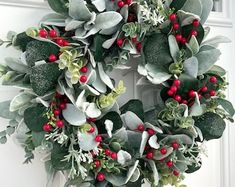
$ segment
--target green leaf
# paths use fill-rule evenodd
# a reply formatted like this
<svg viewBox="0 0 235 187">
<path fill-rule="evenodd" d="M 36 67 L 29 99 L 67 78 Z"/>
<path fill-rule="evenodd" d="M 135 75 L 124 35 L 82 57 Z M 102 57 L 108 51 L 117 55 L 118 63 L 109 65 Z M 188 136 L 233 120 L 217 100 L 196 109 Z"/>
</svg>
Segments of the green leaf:
<svg viewBox="0 0 235 187">
<path fill-rule="evenodd" d="M 34 40 L 34 39 L 28 36 L 27 35 L 24 31 L 23 33 L 17 34 L 13 41 L 13 46 L 17 47 L 23 51 L 23 53 L 26 49 L 27 44 L 32 41 Z"/>
<path fill-rule="evenodd" d="M 219 115 L 214 113 L 208 112 L 201 116 L 193 119 L 195 119 L 195 124 L 202 132 L 204 139 L 207 140 L 217 139 L 221 137 L 223 134 L 226 125 L 224 121 Z"/>
<path fill-rule="evenodd" d="M 105 54 L 106 50 L 102 47 L 103 44 L 107 39 L 108 38 L 102 35 L 98 34 L 94 36 L 94 55 L 95 61 L 100 62 L 102 62 L 104 60 L 105 56 Z"/>
<path fill-rule="evenodd" d="M 103 123 L 107 120 L 109 120 L 113 122 L 113 131 L 115 131 L 121 128 L 122 126 L 122 121 L 120 116 L 117 112 L 111 111 L 113 112 L 110 112 L 106 114 L 100 119 L 95 122 L 95 124 L 96 124 L 100 134 L 105 134 L 107 133 L 105 127 L 105 123 Z"/>
<path fill-rule="evenodd" d="M 168 40 L 167 36 L 164 34 L 156 33 L 158 34 L 154 34 L 148 37 L 147 38 L 145 42 L 143 47 L 143 51 L 144 59 L 146 64 L 155 64 L 159 66 L 160 67 L 164 67 L 162 66 L 167 65 L 168 68 L 169 62 L 170 64 L 173 60 L 171 56 L 169 47 Z"/>
<path fill-rule="evenodd" d="M 57 170 L 67 170 L 71 168 L 71 162 L 63 161 L 61 160 L 64 160 L 66 155 L 70 154 L 68 152 L 68 148 L 67 148 L 64 146 L 59 145 L 61 144 L 55 143 L 53 144 L 53 148 L 51 152 L 51 160 L 53 168 Z"/>
<path fill-rule="evenodd" d="M 198 74 L 198 61 L 196 57 L 192 57 L 188 59 L 186 61 L 185 59 L 184 66 L 184 72 L 188 75 L 192 77 L 196 78 Z"/>
<path fill-rule="evenodd" d="M 5 137 L 1 137 L 0 140 L 0 144 L 5 144 L 7 142 L 7 138 L 4 136 Z"/>
<path fill-rule="evenodd" d="M 235 110 L 231 102 L 230 102 L 226 100 L 221 98 L 217 98 L 216 101 L 217 99 L 218 104 L 222 106 L 226 112 L 227 112 L 232 116 L 234 116 L 235 112 Z"/>
<path fill-rule="evenodd" d="M 10 111 L 12 112 L 16 111 L 20 109 L 29 103 L 35 96 L 26 92 L 22 92 L 20 93 L 16 96 L 15 96 L 11 102 L 10 107 Z"/>
<path fill-rule="evenodd" d="M 189 12 L 195 14 L 199 16 L 201 16 L 202 12 L 202 4 L 200 0 L 187 0 L 181 9 L 186 12 Z"/>
<path fill-rule="evenodd" d="M 220 45 L 218 44 L 225 43 L 230 43 L 231 41 L 230 39 L 224 36 L 217 36 L 212 38 L 208 40 L 207 40 L 201 44 L 203 45 L 201 46 L 206 45 L 211 46 L 216 48 Z"/>
<path fill-rule="evenodd" d="M 25 110 L 24 115 L 24 119 L 25 123 L 30 130 L 32 131 L 39 132 L 43 131 L 43 125 L 48 122 L 48 120 L 45 114 L 46 114 L 47 111 L 45 107 L 41 106 L 37 106 L 35 107 L 31 107 Z"/>
<path fill-rule="evenodd" d="M 210 70 L 215 63 L 216 63 L 219 58 L 221 54 L 220 50 L 215 48 L 213 49 L 199 52 L 196 56 L 198 60 L 198 75 L 201 75 L 205 73 Z"/>
<path fill-rule="evenodd" d="M 208 17 L 212 10 L 214 2 L 213 0 L 200 0 L 202 7 L 202 12 L 200 16 L 201 20 L 201 24 L 204 24 L 206 21 Z"/>
<path fill-rule="evenodd" d="M 47 42 L 35 40 L 33 41 L 32 41 L 27 44 L 25 56 L 26 57 L 26 61 L 29 66 L 34 66 L 36 61 L 47 60 L 50 55 L 52 54 L 56 55 L 58 54 L 60 50 L 58 46 L 50 42 Z"/>
<path fill-rule="evenodd" d="M 96 9 L 100 12 L 104 11 L 106 7 L 106 1 L 104 0 L 92 0 L 92 4 L 95 5 Z"/>
<path fill-rule="evenodd" d="M 0 117 L 8 119 L 14 119 L 16 116 L 17 115 L 16 112 L 11 112 L 10 109 L 10 105 L 11 101 L 3 101 L 5 102 L 1 102 L 0 105 Z"/>
<path fill-rule="evenodd" d="M 190 37 L 191 32 L 194 28 L 198 33 L 198 35 L 196 37 L 199 45 L 200 45 L 204 38 L 205 33 L 204 30 L 203 26 L 201 24 L 195 29 L 192 25 L 192 24 L 188 25 L 187 25 L 183 27 L 182 28 L 182 35 L 186 37 L 186 38 L 189 37 Z"/>
<path fill-rule="evenodd" d="M 185 74 L 181 74 L 179 78 L 180 82 L 181 80 L 181 85 L 179 91 L 182 92 L 186 92 L 188 95 L 188 91 L 192 89 L 193 89 L 197 90 L 198 86 L 198 80 L 195 78 L 189 75 Z"/>
<path fill-rule="evenodd" d="M 14 134 L 15 130 L 15 128 L 13 127 L 8 126 L 6 129 L 6 130 L 7 135 L 11 136 L 10 135 Z"/>
<path fill-rule="evenodd" d="M 5 59 L 6 65 L 12 69 L 13 70 L 20 73 L 27 73 L 28 69 L 28 67 L 22 63 L 19 59 L 11 58 L 12 57 L 8 57 L 6 58 Z"/>
<path fill-rule="evenodd" d="M 143 121 L 144 121 L 144 111 L 142 102 L 139 100 L 131 100 L 129 101 L 120 108 L 121 113 L 123 114 L 127 112 L 128 111 L 130 111 L 134 113 Z"/>
<path fill-rule="evenodd" d="M 34 132 L 33 130 L 32 135 L 32 140 L 35 147 L 37 147 L 41 145 L 43 140 L 44 140 L 45 136 L 45 132 L 44 131 L 40 132 Z"/>
<path fill-rule="evenodd" d="M 70 0 L 69 5 L 69 15 L 74 19 L 80 21 L 89 21 L 91 19 L 92 15 L 88 8 L 87 9 L 86 1 L 82 0 Z"/>
<path fill-rule="evenodd" d="M 196 163 L 191 164 L 193 165 L 189 165 L 187 166 L 188 168 L 185 172 L 189 174 L 193 173 L 197 171 L 201 168 L 201 165 L 196 165 Z M 201 163 L 200 161 L 199 163 Z"/>
<path fill-rule="evenodd" d="M 66 5 L 67 2 L 68 4 L 68 0 L 48 0 L 48 3 L 52 10 L 53 10 L 58 13 L 62 14 L 67 15 L 68 9 Z"/>
<path fill-rule="evenodd" d="M 173 0 L 170 6 L 170 8 L 174 8 L 175 12 L 176 12 L 182 8 L 187 0 L 175 0 L 177 1 Z"/>
<path fill-rule="evenodd" d="M 65 110 L 63 110 L 63 116 L 68 123 L 75 126 L 80 126 L 86 123 L 86 117 L 84 112 L 80 110 L 72 104 L 67 104 L 67 106 Z"/>
<path fill-rule="evenodd" d="M 48 63 L 44 64 L 36 66 L 33 67 L 31 72 L 30 75 L 30 80 L 32 87 L 34 91 L 37 95 L 42 96 L 46 94 L 49 91 L 53 90 L 57 86 L 57 82 L 59 77 L 61 74 L 61 72 L 58 67 L 58 64 L 54 63 Z"/>
<path fill-rule="evenodd" d="M 4 42 L 1 38 L 0 40 L 0 45 L 1 47 L 4 43 Z"/>
<path fill-rule="evenodd" d="M 192 36 L 188 44 L 189 47 L 193 53 L 193 55 L 197 54 L 199 51 L 199 45 L 197 40 L 195 36 Z"/>
<path fill-rule="evenodd" d="M 181 24 L 181 26 L 189 25 L 192 24 L 192 23 L 195 19 L 200 20 L 200 17 L 199 16 L 192 13 L 183 11 L 184 10 L 179 10 L 177 13 L 178 19 L 179 17 L 179 21 Z"/>
<path fill-rule="evenodd" d="M 104 12 L 97 15 L 95 22 L 95 27 L 102 30 L 105 29 L 109 29 L 115 26 L 120 23 L 123 18 L 122 18 L 121 14 L 120 14 L 117 12 L 111 11 L 107 11 L 109 12 Z"/>
<path fill-rule="evenodd" d="M 217 65 L 213 65 L 212 67 L 207 73 L 216 75 L 222 77 L 226 75 L 226 73 L 225 69 L 224 69 L 221 67 Z"/>
<path fill-rule="evenodd" d="M 170 51 L 171 55 L 175 62 L 177 62 L 180 56 L 180 50 L 177 42 L 175 36 L 171 35 L 169 35 L 168 40 L 170 48 Z"/>
<path fill-rule="evenodd" d="M 99 144 L 100 143 L 95 141 L 96 134 L 94 133 L 90 133 L 84 132 L 86 133 L 79 133 L 78 136 L 78 143 L 81 150 L 86 151 L 90 151 L 96 149 Z"/>
<path fill-rule="evenodd" d="M 47 25 L 51 25 L 61 27 L 65 27 L 66 25 L 65 23 L 66 17 L 62 15 L 55 13 L 51 13 L 49 14 L 48 14 L 41 19 L 40 24 Z"/>
</svg>

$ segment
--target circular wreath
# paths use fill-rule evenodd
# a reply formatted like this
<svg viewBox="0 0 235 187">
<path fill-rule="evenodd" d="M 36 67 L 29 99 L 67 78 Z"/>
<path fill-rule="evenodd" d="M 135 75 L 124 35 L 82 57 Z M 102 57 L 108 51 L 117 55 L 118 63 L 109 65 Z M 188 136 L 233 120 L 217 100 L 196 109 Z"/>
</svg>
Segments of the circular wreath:
<svg viewBox="0 0 235 187">
<path fill-rule="evenodd" d="M 57 171 L 62 171 L 67 179 L 65 186 L 73 185 L 87 187 L 141 186 L 145 178 L 152 186 L 161 187 L 169 184 L 178 187 L 186 186 L 180 184 L 184 177 L 184 173 L 192 173 L 201 168 L 201 154 L 204 153 L 203 145 L 205 141 L 220 138 L 225 128 L 225 120 L 233 121 L 232 117 L 235 112 L 231 103 L 225 99 L 224 91 L 228 85 L 225 79 L 225 70 L 215 64 L 221 54 L 218 48 L 219 43 L 230 42 L 227 38 L 220 36 L 208 40 L 204 40 L 211 29 L 202 26 L 205 22 L 213 6 L 213 0 L 133 0 L 48 0 L 49 5 L 56 13 L 47 14 L 41 21 L 38 28 L 30 28 L 19 34 L 9 32 L 7 41 L 1 41 L 22 51 L 22 55 L 17 59 L 11 57 L 6 59 L 6 64 L 0 66 L 0 73 L 3 85 L 15 86 L 20 88 L 20 93 L 11 100 L 0 103 L 0 116 L 10 120 L 6 130 L 0 133 L 0 143 L 6 143 L 8 135 L 15 133 L 15 137 L 25 149 L 25 163 L 29 163 L 34 157 L 34 152 L 39 151 L 47 154 L 46 163 L 49 174 L 52 178 Z M 117 98 L 126 91 L 123 81 L 117 83 L 110 77 L 108 72 L 114 69 L 130 69 L 136 71 L 134 66 L 138 62 L 138 72 L 141 76 L 137 83 L 138 88 L 159 90 L 154 95 L 155 103 L 150 106 L 136 99 L 131 100 L 121 107 L 117 103 Z"/>
</svg>

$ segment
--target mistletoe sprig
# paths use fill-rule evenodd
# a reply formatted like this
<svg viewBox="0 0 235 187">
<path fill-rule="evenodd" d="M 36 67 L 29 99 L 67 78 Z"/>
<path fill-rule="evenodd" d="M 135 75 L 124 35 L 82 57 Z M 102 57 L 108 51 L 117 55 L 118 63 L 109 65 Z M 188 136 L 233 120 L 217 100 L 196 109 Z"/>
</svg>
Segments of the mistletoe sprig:
<svg viewBox="0 0 235 187">
<path fill-rule="evenodd" d="M 9 32 L 6 40 L 0 40 L 0 45 L 12 46 L 23 52 L 19 58 L 6 58 L 6 63 L 0 66 L 1 84 L 20 88 L 20 92 L 11 100 L 0 103 L 0 116 L 9 120 L 9 124 L 4 131 L 0 132 L 0 143 L 6 143 L 8 137 L 13 134 L 25 150 L 25 163 L 30 163 L 36 151 L 44 152 L 47 160 L 45 164 L 50 176 L 59 171 L 63 173 L 67 180 L 65 187 L 73 185 L 78 186 L 102 187 L 117 186 L 141 186 L 144 180 L 149 182 L 153 187 L 162 187 L 166 185 L 171 185 L 177 187 L 185 187 L 182 183 L 185 173 L 192 173 L 200 169 L 202 164 L 201 155 L 206 153 L 204 146 L 206 141 L 220 138 L 223 134 L 226 124 L 226 119 L 232 122 L 235 111 L 231 103 L 225 99 L 225 92 L 228 85 L 226 81 L 226 71 L 222 68 L 215 64 L 221 55 L 218 44 L 230 42 L 226 37 L 219 36 L 206 40 L 209 30 L 203 26 L 212 8 L 213 1 L 195 0 L 150 0 L 146 1 L 138 0 L 90 0 L 47 0 L 50 6 L 54 12 L 42 18 L 38 27 L 27 28 L 25 32 L 19 33 Z M 132 64 L 133 60 L 138 62 L 137 71 L 141 76 L 136 85 L 145 89 L 156 88 L 159 94 L 152 97 L 158 98 L 156 104 L 150 106 L 146 103 L 135 99 L 129 101 L 123 106 L 118 106 L 118 99 L 127 89 L 123 81 L 116 82 L 109 75 L 109 71 L 117 69 L 133 69 Z M 47 186 L 51 185 L 50 177 Z"/>
</svg>

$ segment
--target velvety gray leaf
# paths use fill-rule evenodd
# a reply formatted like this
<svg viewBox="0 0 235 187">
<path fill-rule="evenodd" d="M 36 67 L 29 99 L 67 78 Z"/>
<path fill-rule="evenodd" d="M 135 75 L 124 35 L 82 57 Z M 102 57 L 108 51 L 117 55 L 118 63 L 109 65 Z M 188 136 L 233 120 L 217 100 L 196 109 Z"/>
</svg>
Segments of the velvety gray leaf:
<svg viewBox="0 0 235 187">
<path fill-rule="evenodd" d="M 86 1 L 82 0 L 70 0 L 69 5 L 69 15 L 73 18 L 79 21 L 89 21 L 91 17 L 92 14 L 91 13 L 87 7 L 86 5 Z"/>
<path fill-rule="evenodd" d="M 198 61 L 196 57 L 192 57 L 188 59 L 186 61 L 185 59 L 184 66 L 184 73 L 186 73 L 186 74 L 195 78 L 197 77 L 198 73 Z"/>
</svg>

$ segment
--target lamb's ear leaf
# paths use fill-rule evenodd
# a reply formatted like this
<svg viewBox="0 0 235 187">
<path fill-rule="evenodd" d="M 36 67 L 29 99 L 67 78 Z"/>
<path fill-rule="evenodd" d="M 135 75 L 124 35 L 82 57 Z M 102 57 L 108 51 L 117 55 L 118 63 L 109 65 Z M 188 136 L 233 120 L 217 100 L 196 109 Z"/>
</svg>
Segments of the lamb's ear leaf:
<svg viewBox="0 0 235 187">
<path fill-rule="evenodd" d="M 14 119 L 16 116 L 16 112 L 11 112 L 10 109 L 10 105 L 11 101 L 3 101 L 5 102 L 1 102 L 0 105 L 0 117 L 8 119 Z"/>
<path fill-rule="evenodd" d="M 52 10 L 53 10 L 58 13 L 65 15 L 69 14 L 68 13 L 68 9 L 66 5 L 67 2 L 68 4 L 68 0 L 48 0 L 48 3 Z"/>
<path fill-rule="evenodd" d="M 202 5 L 202 14 L 200 15 L 201 21 L 202 26 L 206 21 L 209 15 L 212 10 L 214 2 L 213 0 L 205 0 L 207 1 L 203 0 L 200 0 L 200 1 Z"/>
<path fill-rule="evenodd" d="M 39 132 L 43 131 L 43 125 L 48 122 L 48 120 L 45 114 L 46 114 L 46 108 L 40 105 L 33 107 L 31 107 L 25 110 L 24 115 L 24 120 L 27 127 L 32 131 Z"/>
</svg>

